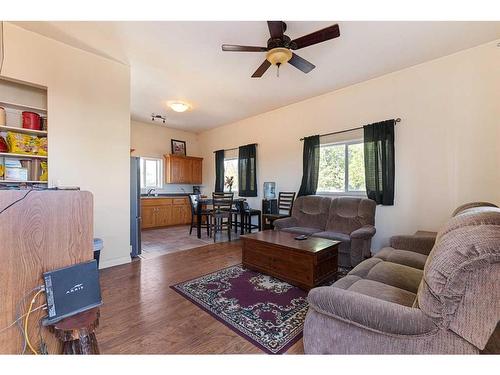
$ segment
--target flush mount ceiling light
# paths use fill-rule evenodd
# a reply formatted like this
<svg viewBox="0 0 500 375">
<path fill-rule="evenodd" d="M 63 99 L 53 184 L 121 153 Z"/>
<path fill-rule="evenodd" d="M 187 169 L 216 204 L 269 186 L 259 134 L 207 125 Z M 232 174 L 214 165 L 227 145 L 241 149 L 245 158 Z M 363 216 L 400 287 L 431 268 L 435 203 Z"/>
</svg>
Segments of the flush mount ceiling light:
<svg viewBox="0 0 500 375">
<path fill-rule="evenodd" d="M 184 102 L 178 101 L 170 101 L 172 102 L 168 102 L 167 104 L 173 111 L 182 113 L 190 109 L 190 105 Z"/>
</svg>

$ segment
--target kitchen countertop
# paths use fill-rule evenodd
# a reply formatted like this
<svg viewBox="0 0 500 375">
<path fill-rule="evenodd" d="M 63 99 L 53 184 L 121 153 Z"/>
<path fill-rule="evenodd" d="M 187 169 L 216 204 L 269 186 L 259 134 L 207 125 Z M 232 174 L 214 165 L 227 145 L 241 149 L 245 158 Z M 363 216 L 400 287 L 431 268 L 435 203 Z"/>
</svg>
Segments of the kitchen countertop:
<svg viewBox="0 0 500 375">
<path fill-rule="evenodd" d="M 154 195 L 149 195 L 151 196 L 143 195 L 141 193 L 141 199 L 155 199 L 160 198 L 179 197 L 185 197 L 189 196 L 189 193 L 160 193 L 162 194 Z"/>
</svg>

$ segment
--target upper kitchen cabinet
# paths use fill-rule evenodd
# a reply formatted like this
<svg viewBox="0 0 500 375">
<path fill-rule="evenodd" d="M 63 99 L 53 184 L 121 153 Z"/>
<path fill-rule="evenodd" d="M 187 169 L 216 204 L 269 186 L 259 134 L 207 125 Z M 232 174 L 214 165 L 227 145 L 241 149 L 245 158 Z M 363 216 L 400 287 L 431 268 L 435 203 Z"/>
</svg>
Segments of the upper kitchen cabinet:
<svg viewBox="0 0 500 375">
<path fill-rule="evenodd" d="M 164 155 L 165 161 L 165 177 L 166 183 L 187 184 L 202 184 L 202 164 L 203 158 L 182 156 L 176 155 L 168 154 Z"/>
</svg>

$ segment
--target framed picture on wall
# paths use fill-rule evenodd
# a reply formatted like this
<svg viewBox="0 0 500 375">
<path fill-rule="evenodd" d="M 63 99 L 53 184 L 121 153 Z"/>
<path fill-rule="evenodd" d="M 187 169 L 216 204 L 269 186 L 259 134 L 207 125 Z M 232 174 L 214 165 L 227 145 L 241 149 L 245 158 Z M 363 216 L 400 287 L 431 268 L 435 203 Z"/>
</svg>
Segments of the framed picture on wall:
<svg viewBox="0 0 500 375">
<path fill-rule="evenodd" d="M 184 141 L 179 140 L 171 139 L 171 153 L 175 155 L 186 156 L 186 142 Z"/>
</svg>

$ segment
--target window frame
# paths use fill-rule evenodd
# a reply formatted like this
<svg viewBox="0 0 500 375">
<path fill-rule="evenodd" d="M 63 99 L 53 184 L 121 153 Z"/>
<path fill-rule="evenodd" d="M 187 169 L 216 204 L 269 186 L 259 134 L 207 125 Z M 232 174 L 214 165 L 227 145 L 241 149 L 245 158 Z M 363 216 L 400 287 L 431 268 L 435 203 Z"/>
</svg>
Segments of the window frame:
<svg viewBox="0 0 500 375">
<path fill-rule="evenodd" d="M 141 169 L 140 178 L 140 184 L 141 189 L 162 189 L 164 185 L 164 179 L 163 172 L 164 174 L 163 162 L 164 162 L 162 158 L 146 157 L 140 156 L 140 171 Z M 146 171 L 145 169 L 146 161 L 155 161 L 157 165 L 156 169 L 156 174 L 157 180 L 159 184 L 154 186 L 146 185 Z"/>
<path fill-rule="evenodd" d="M 236 176 L 231 192 L 236 193 L 238 193 L 238 184 L 239 184 L 238 180 L 239 178 L 238 173 L 239 161 L 239 157 L 235 156 L 226 157 L 225 155 L 224 160 L 224 192 L 227 193 L 229 192 L 228 188 L 227 188 L 225 183 L 226 171 L 225 165 L 226 161 L 236 161 Z"/>
<path fill-rule="evenodd" d="M 364 141 L 362 137 L 350 140 L 344 141 L 332 142 L 321 144 L 319 148 L 327 146 L 344 145 L 344 162 L 345 166 L 344 171 L 344 191 L 332 192 L 334 191 L 322 191 L 318 190 L 315 195 L 321 195 L 344 196 L 358 196 L 366 197 L 366 190 L 358 190 L 360 191 L 349 190 L 349 165 L 348 146 L 355 144 L 363 144 Z"/>
</svg>

